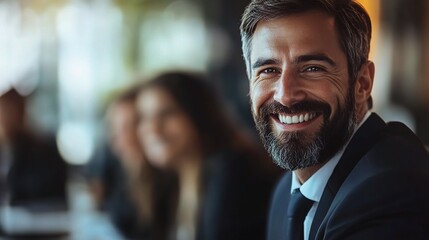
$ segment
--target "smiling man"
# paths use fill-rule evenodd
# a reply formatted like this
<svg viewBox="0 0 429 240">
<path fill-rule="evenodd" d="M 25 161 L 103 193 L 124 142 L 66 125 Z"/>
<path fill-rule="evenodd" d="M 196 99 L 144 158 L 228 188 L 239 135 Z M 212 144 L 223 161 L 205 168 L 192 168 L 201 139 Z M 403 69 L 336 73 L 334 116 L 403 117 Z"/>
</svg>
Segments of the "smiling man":
<svg viewBox="0 0 429 240">
<path fill-rule="evenodd" d="M 350 0 L 253 0 L 243 14 L 241 26 L 243 51 L 250 83 L 250 95 L 255 123 L 265 146 L 276 164 L 291 171 L 282 178 L 275 192 L 271 208 L 268 239 L 427 239 L 429 230 L 429 157 L 422 144 L 412 132 L 401 123 L 386 123 L 376 114 L 370 112 L 372 105 L 371 93 L 375 69 L 374 65 L 368 58 L 371 30 L 370 18 L 360 4 Z"/>
</svg>

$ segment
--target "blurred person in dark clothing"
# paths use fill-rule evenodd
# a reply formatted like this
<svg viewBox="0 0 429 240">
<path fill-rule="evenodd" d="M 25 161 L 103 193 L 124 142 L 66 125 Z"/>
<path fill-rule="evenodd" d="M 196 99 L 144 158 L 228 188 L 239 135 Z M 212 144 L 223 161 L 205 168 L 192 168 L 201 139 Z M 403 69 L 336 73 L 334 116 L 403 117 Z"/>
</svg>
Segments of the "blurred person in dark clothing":
<svg viewBox="0 0 429 240">
<path fill-rule="evenodd" d="M 106 211 L 113 223 L 123 235 L 128 239 L 160 239 L 161 232 L 156 227 L 162 223 L 156 224 L 164 214 L 159 213 L 155 199 L 157 195 L 162 193 L 162 189 L 155 192 L 155 183 L 159 188 L 163 183 L 163 177 L 162 173 L 158 171 L 147 163 L 137 138 L 137 113 L 135 107 L 135 100 L 137 93 L 134 89 L 130 89 L 124 92 L 109 105 L 106 114 L 106 118 L 108 141 L 102 147 L 88 167 L 90 188 L 96 204 L 99 210 Z M 164 189 L 168 189 L 167 185 Z"/>
<path fill-rule="evenodd" d="M 88 172 L 89 185 L 91 194 L 95 203 L 97 210 L 104 212 L 106 212 L 109 218 L 114 225 L 124 237 L 130 238 L 140 233 L 136 233 L 139 229 L 135 205 L 131 201 L 129 194 L 127 190 L 125 172 L 121 165 L 117 156 L 113 154 L 109 146 L 105 144 L 106 145 L 100 147 L 92 161 L 90 162 L 87 170 Z"/>
<path fill-rule="evenodd" d="M 141 85 L 137 103 L 140 118 L 139 135 L 148 160 L 157 167 L 175 171 L 178 176 L 178 188 L 170 198 L 175 200 L 173 208 L 171 225 L 167 228 L 169 232 L 168 239 L 181 240 L 217 240 L 264 239 L 270 193 L 279 173 L 266 164 L 266 157 L 231 119 L 212 85 L 203 76 L 178 72 L 172 72 L 163 74 Z"/>
<path fill-rule="evenodd" d="M 37 207 L 39 208 L 43 206 L 49 208 L 56 206 L 61 208 L 65 207 L 66 197 L 67 166 L 59 154 L 56 143 L 55 138 L 38 133 L 28 127 L 26 120 L 26 98 L 21 95 L 16 90 L 12 89 L 0 96 L 0 172 L 2 184 L 5 188 L 1 194 L 8 205 L 14 206 Z"/>
</svg>

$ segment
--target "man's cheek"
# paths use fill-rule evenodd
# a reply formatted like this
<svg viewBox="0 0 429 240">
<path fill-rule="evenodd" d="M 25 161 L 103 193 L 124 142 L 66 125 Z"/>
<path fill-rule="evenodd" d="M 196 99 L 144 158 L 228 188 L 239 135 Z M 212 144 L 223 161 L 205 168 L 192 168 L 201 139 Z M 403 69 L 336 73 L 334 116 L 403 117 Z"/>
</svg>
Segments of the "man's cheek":
<svg viewBox="0 0 429 240">
<path fill-rule="evenodd" d="M 258 106 L 257 98 L 256 100 L 251 94 L 250 96 L 251 110 L 254 117 L 255 115 L 255 117 L 260 115 L 259 110 L 260 112 L 260 106 Z"/>
<path fill-rule="evenodd" d="M 267 94 L 263 89 L 256 87 L 251 87 L 249 93 L 252 105 L 251 107 L 252 109 L 253 114 L 256 116 L 260 116 L 260 111 L 262 106 L 264 102 L 267 102 L 268 95 Z"/>
</svg>

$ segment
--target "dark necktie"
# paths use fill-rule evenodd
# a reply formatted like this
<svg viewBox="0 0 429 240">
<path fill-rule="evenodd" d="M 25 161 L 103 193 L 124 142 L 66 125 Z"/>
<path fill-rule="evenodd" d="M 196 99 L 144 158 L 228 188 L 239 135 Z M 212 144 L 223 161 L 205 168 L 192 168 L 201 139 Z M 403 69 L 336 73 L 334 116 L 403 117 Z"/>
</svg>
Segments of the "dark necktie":
<svg viewBox="0 0 429 240">
<path fill-rule="evenodd" d="M 310 200 L 303 196 L 299 189 L 295 189 L 292 193 L 290 199 L 287 215 L 286 224 L 286 240 L 302 240 L 304 237 L 304 231 L 303 226 L 304 220 L 309 210 L 313 204 L 313 201 Z"/>
</svg>

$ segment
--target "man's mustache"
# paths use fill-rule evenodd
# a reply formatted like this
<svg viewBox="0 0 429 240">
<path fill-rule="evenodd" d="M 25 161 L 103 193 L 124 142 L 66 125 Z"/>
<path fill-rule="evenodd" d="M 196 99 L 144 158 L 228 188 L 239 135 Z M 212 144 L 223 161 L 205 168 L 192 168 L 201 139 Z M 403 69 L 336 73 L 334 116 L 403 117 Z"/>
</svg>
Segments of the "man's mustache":
<svg viewBox="0 0 429 240">
<path fill-rule="evenodd" d="M 276 101 L 264 104 L 260 109 L 259 112 L 260 117 L 265 118 L 272 114 L 282 113 L 287 114 L 292 114 L 306 112 L 318 112 L 323 113 L 324 117 L 330 116 L 331 112 L 331 107 L 325 102 L 318 101 L 314 100 L 306 100 L 297 103 L 289 107 L 283 105 Z"/>
</svg>

